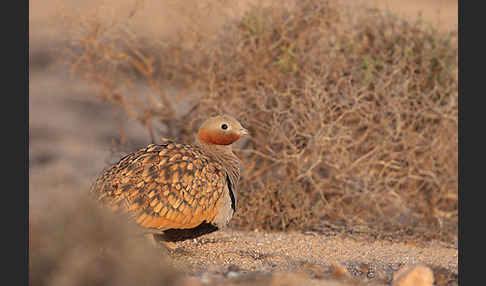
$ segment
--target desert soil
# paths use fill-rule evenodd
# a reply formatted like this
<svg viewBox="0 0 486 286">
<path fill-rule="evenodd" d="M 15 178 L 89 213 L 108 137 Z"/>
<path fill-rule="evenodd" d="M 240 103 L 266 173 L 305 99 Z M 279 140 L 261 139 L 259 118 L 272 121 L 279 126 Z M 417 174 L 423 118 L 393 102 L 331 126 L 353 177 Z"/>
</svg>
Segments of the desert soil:
<svg viewBox="0 0 486 286">
<path fill-rule="evenodd" d="M 49 199 L 49 195 L 55 192 L 85 192 L 97 174 L 109 164 L 115 162 L 118 156 L 110 151 L 112 140 L 117 138 L 119 128 L 123 128 L 129 141 L 135 148 L 149 143 L 148 134 L 134 124 L 127 121 L 122 127 L 116 119 L 119 115 L 108 105 L 97 101 L 94 92 L 77 79 L 69 77 L 66 67 L 51 64 L 54 57 L 46 50 L 52 47 L 54 32 L 41 24 L 51 22 L 50 17 L 55 10 L 54 1 L 38 1 L 30 1 L 31 13 L 31 31 L 29 95 L 29 206 L 30 216 L 36 216 Z M 178 244 L 178 249 L 171 254 L 175 263 L 196 281 L 206 283 L 262 275 L 270 273 L 292 273 L 303 276 L 307 284 L 321 285 L 325 276 L 341 267 L 362 281 L 369 281 L 382 285 L 391 279 L 393 272 L 405 265 L 416 264 L 426 264 L 434 270 L 434 275 L 453 275 L 457 282 L 458 264 L 457 240 L 449 243 L 431 241 L 419 243 L 391 240 L 372 240 L 368 237 L 353 235 L 305 233 L 285 233 L 245 232 L 228 229 L 202 237 L 196 241 L 190 240 Z M 424 18 L 441 29 L 457 29 L 457 1 L 409 1 L 405 4 L 399 4 L 406 1 L 375 1 L 379 7 L 393 9 L 408 17 L 415 17 L 417 10 L 422 10 Z M 39 2 L 50 3 L 41 7 Z"/>
</svg>

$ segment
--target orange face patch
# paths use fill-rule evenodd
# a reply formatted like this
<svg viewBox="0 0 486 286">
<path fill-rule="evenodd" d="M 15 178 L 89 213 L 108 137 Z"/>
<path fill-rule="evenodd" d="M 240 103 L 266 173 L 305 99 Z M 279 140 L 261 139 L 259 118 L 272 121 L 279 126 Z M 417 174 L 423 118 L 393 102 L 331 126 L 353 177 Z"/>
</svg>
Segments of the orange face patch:
<svg viewBox="0 0 486 286">
<path fill-rule="evenodd" d="M 236 133 L 231 132 L 215 131 L 210 131 L 206 129 L 201 129 L 198 134 L 198 139 L 203 142 L 210 143 L 208 144 L 223 145 L 228 145 L 233 143 L 239 139 L 240 135 Z"/>
</svg>

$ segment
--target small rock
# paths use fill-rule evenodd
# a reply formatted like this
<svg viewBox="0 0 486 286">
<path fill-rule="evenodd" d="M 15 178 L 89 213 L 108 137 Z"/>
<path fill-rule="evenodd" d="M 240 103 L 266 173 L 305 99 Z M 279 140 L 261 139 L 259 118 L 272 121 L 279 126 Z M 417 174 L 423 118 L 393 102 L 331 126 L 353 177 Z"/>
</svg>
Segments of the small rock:
<svg viewBox="0 0 486 286">
<path fill-rule="evenodd" d="M 411 266 L 406 266 L 401 269 L 395 273 L 393 277 L 392 286 L 433 286 L 434 280 L 434 276 L 432 270 L 428 267 L 424 265 L 409 265 Z"/>
<path fill-rule="evenodd" d="M 330 275 L 335 278 L 348 278 L 350 277 L 349 273 L 350 274 L 344 266 L 340 264 L 336 263 L 332 263 L 331 266 L 331 271 Z"/>
<path fill-rule="evenodd" d="M 228 272 L 226 275 L 228 278 L 235 278 L 240 276 L 240 273 L 233 271 Z"/>
</svg>

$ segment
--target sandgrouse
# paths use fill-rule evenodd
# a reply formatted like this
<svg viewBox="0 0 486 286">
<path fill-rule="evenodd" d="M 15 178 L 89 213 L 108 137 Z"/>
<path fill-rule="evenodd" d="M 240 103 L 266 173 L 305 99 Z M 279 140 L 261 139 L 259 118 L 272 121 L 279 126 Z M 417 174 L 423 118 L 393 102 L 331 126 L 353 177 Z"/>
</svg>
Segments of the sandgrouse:
<svg viewBox="0 0 486 286">
<path fill-rule="evenodd" d="M 236 119 L 226 114 L 206 119 L 200 127 L 195 144 L 179 144 L 167 141 L 163 144 L 152 144 L 125 156 L 114 166 L 105 170 L 92 186 L 91 191 L 99 201 L 115 210 L 127 211 L 137 224 L 148 230 L 148 235 L 156 241 L 160 241 L 170 248 L 175 248 L 174 242 L 194 238 L 217 230 L 227 225 L 235 212 L 237 187 L 240 175 L 240 161 L 232 151 L 232 144 L 248 132 Z"/>
</svg>

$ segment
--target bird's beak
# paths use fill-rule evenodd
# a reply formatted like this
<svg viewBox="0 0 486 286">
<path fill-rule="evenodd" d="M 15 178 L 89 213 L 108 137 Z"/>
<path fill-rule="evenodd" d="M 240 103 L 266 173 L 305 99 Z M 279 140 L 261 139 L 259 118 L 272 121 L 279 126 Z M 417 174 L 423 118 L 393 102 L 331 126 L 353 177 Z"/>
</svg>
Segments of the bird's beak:
<svg viewBox="0 0 486 286">
<path fill-rule="evenodd" d="M 240 129 L 240 134 L 241 136 L 246 135 L 248 135 L 248 132 L 245 128 L 241 128 L 243 129 Z"/>
</svg>

